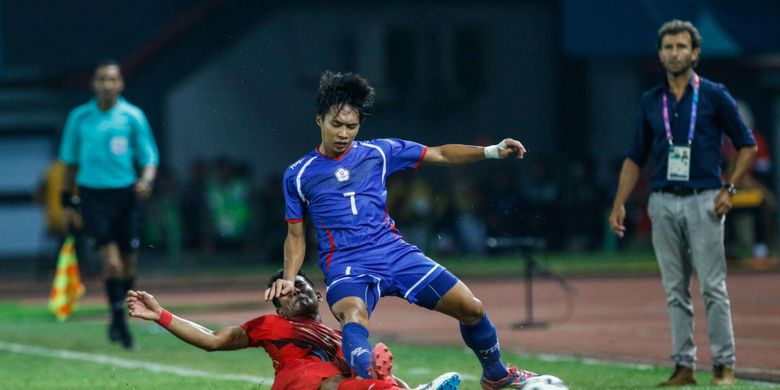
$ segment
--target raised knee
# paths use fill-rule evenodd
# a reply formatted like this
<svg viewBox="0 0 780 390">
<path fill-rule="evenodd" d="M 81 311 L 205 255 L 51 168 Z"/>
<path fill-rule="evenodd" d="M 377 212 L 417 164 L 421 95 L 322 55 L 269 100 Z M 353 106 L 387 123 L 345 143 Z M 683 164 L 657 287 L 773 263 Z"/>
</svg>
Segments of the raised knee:
<svg viewBox="0 0 780 390">
<path fill-rule="evenodd" d="M 106 261 L 102 266 L 104 275 L 109 278 L 121 278 L 125 276 L 121 265 L 118 261 Z"/>
<path fill-rule="evenodd" d="M 336 317 L 342 326 L 348 323 L 354 322 L 363 323 L 363 317 L 356 311 L 351 310 L 347 310 L 336 314 Z"/>
<path fill-rule="evenodd" d="M 343 328 L 345 324 L 353 322 L 366 326 L 368 325 L 368 314 L 365 306 L 362 301 L 346 300 L 342 300 L 333 305 L 332 312 Z"/>
<path fill-rule="evenodd" d="M 481 320 L 485 316 L 485 312 L 483 304 L 480 300 L 475 297 L 467 300 L 462 304 L 461 310 L 461 315 L 459 320 L 465 324 L 473 324 Z"/>
</svg>

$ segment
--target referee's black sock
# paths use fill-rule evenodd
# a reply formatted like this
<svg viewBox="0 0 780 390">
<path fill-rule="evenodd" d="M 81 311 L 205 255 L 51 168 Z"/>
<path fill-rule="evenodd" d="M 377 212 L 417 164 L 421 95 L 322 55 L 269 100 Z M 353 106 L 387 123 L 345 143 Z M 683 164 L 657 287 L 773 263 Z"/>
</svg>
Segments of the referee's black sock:
<svg viewBox="0 0 780 390">
<path fill-rule="evenodd" d="M 124 292 L 124 296 L 126 297 L 128 291 L 133 289 L 135 285 L 135 277 L 130 276 L 122 280 L 122 285 Z"/>
<path fill-rule="evenodd" d="M 112 317 L 111 325 L 109 328 L 109 339 L 113 342 L 120 342 L 123 347 L 127 349 L 132 349 L 133 345 L 133 340 L 130 334 L 125 314 L 125 300 L 128 289 L 133 287 L 134 278 L 111 278 L 106 280 L 106 289 L 109 301 Z"/>
<path fill-rule="evenodd" d="M 124 323 L 124 301 L 126 294 L 126 290 L 124 290 L 124 281 L 116 278 L 110 278 L 105 281 L 106 292 L 112 316 L 112 327 L 119 326 Z"/>
</svg>

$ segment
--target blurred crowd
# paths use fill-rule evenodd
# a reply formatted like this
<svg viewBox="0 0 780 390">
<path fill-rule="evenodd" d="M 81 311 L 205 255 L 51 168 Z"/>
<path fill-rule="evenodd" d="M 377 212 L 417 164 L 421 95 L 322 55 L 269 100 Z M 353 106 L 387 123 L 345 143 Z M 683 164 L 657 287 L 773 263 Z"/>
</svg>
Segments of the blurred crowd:
<svg viewBox="0 0 780 390">
<path fill-rule="evenodd" d="M 431 168 L 397 174 L 388 179 L 388 209 L 405 239 L 435 256 L 483 255 L 488 253 L 487 241 L 488 237 L 522 237 L 543 239 L 549 251 L 585 251 L 629 249 L 649 249 L 651 229 L 646 207 L 649 190 L 649 172 L 643 175 L 629 202 L 627 221 L 628 236 L 619 241 L 609 231 L 606 220 L 615 183 L 600 185 L 594 176 L 595 169 L 589 159 L 575 159 L 556 163 L 544 156 L 536 156 L 521 164 L 499 163 L 491 167 L 477 166 L 450 168 Z M 193 161 L 187 178 L 182 180 L 162 169 L 153 194 L 145 209 L 144 240 L 146 248 L 176 257 L 185 252 L 259 252 L 263 259 L 282 260 L 282 246 L 286 231 L 281 174 L 255 180 L 252 169 L 245 163 L 224 156 L 212 160 L 200 159 Z M 769 153 L 757 158 L 753 173 L 741 186 L 740 196 L 735 199 L 735 212 L 727 220 L 727 247 L 730 257 L 767 257 L 773 244 L 775 199 L 769 189 Z M 726 167 L 734 160 L 727 141 L 724 147 Z M 617 159 L 613 170 L 620 170 Z M 312 236 L 310 242 L 314 245 L 317 239 Z"/>
<path fill-rule="evenodd" d="M 521 173 L 516 164 L 504 164 L 497 168 L 471 167 L 423 169 L 419 172 L 406 172 L 392 176 L 388 182 L 388 209 L 406 240 L 435 255 L 475 255 L 487 253 L 486 240 L 490 236 L 508 237 L 531 236 L 545 239 L 550 249 L 583 250 L 600 249 L 603 244 L 607 205 L 606 190 L 597 186 L 591 174 L 593 170 L 588 161 L 576 160 L 566 162 L 564 167 L 553 166 L 545 157 L 530 160 Z M 183 181 L 162 169 L 152 199 L 147 203 L 144 230 L 145 246 L 177 257 L 184 250 L 201 252 L 222 251 L 261 251 L 267 259 L 282 259 L 282 242 L 287 228 L 284 218 L 284 200 L 280 175 L 268 176 L 256 187 L 251 169 L 243 162 L 222 157 L 211 161 L 203 159 L 192 162 L 188 177 Z"/>
<path fill-rule="evenodd" d="M 280 176 L 268 177 L 262 186 L 253 185 L 252 169 L 245 163 L 225 157 L 219 157 L 213 160 L 199 159 L 191 163 L 188 177 L 183 182 L 169 171 L 162 170 L 158 178 L 154 194 L 146 206 L 143 236 L 147 248 L 163 251 L 175 258 L 185 251 L 210 252 L 263 251 L 270 258 L 281 259 L 282 241 L 286 232 L 286 224 L 283 219 L 284 205 Z"/>
<path fill-rule="evenodd" d="M 392 175 L 388 181 L 388 208 L 404 238 L 434 256 L 463 256 L 488 254 L 488 237 L 519 237 L 543 239 L 549 251 L 613 251 L 621 249 L 650 250 L 651 227 L 646 208 L 649 191 L 649 172 L 644 172 L 627 205 L 627 236 L 619 241 L 608 229 L 606 216 L 610 207 L 615 183 L 599 184 L 592 161 L 587 158 L 556 162 L 545 156 L 534 156 L 520 164 L 509 162 L 451 168 L 434 167 Z M 192 162 L 185 179 L 181 179 L 164 168 L 160 171 L 153 195 L 144 206 L 143 243 L 145 249 L 176 260 L 187 254 L 223 252 L 260 254 L 257 258 L 277 261 L 283 258 L 283 241 L 287 230 L 281 173 L 257 181 L 247 163 L 224 156 L 213 159 L 197 159 Z M 771 162 L 766 140 L 761 133 L 756 132 L 760 152 L 751 175 L 740 184 L 740 191 L 734 199 L 735 209 L 727 220 L 726 247 L 730 258 L 768 258 L 774 245 L 776 201 L 771 191 Z M 62 221 L 57 220 L 59 175 L 54 163 L 45 183 L 54 183 L 49 195 L 40 194 L 39 199 L 47 198 L 49 230 L 58 235 L 63 233 Z M 725 169 L 729 169 L 735 154 L 727 141 L 724 145 Z M 615 160 L 612 177 L 616 177 L 620 167 L 621 158 Z M 317 245 L 312 229 L 310 243 Z"/>
<path fill-rule="evenodd" d="M 428 169 L 423 172 L 398 175 L 388 186 L 388 207 L 400 230 L 407 240 L 434 254 L 457 255 L 483 254 L 487 251 L 486 242 L 488 237 L 530 237 L 543 238 L 550 249 L 591 250 L 601 247 L 606 202 L 605 191 L 597 186 L 590 174 L 592 170 L 587 161 L 573 160 L 566 162 L 564 167 L 558 167 L 545 157 L 531 158 L 523 168 L 511 163 L 491 167 L 479 166 L 454 168 L 443 174 L 437 169 Z"/>
</svg>

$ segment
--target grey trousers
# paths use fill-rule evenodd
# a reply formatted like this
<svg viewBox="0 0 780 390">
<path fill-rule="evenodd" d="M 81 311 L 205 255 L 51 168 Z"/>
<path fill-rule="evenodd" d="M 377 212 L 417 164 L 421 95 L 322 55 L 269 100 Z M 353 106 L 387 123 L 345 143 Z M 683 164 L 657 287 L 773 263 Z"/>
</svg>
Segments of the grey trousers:
<svg viewBox="0 0 780 390">
<path fill-rule="evenodd" d="M 719 190 L 709 190 L 697 194 L 683 197 L 667 193 L 652 192 L 649 200 L 648 213 L 652 222 L 652 240 L 666 294 L 672 341 L 672 359 L 679 365 L 695 368 L 696 348 L 693 339 L 694 315 L 690 289 L 692 274 L 695 269 L 706 310 L 709 342 L 712 353 L 712 365 L 735 366 L 735 347 L 730 305 L 726 284 L 726 269 L 724 245 L 724 218 L 717 218 L 714 209 L 714 200 Z"/>
</svg>

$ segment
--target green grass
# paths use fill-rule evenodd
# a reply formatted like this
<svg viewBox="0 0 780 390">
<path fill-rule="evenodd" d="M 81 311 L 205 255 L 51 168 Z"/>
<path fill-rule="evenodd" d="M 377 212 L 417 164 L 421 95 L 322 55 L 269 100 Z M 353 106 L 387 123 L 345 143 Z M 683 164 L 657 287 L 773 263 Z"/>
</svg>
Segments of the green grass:
<svg viewBox="0 0 780 390">
<path fill-rule="evenodd" d="M 649 252 L 621 253 L 542 253 L 532 255 L 533 259 L 542 267 L 562 276 L 567 277 L 616 276 L 658 274 L 658 266 L 653 254 Z M 508 255 L 493 257 L 455 257 L 438 259 L 442 264 L 456 274 L 471 277 L 516 277 L 525 273 L 525 260 L 520 254 L 513 256 Z"/>
<path fill-rule="evenodd" d="M 83 307 L 68 321 L 61 323 L 54 320 L 44 307 L 7 303 L 0 303 L 0 342 L 47 348 L 42 356 L 28 353 L 12 352 L 0 345 L 0 388 L 12 389 L 136 389 L 178 388 L 185 389 L 267 389 L 271 386 L 217 378 L 226 375 L 247 375 L 257 377 L 273 377 L 273 371 L 270 360 L 262 349 L 207 353 L 185 344 L 154 324 L 133 320 L 132 325 L 139 348 L 134 351 L 126 351 L 107 342 L 103 320 L 105 307 Z M 669 375 L 669 368 L 642 369 L 618 364 L 588 364 L 576 359 L 552 360 L 537 356 L 520 354 L 504 351 L 504 359 L 536 372 L 553 374 L 564 379 L 572 389 L 649 389 Z M 461 389 L 479 389 L 477 381 L 480 371 L 471 351 L 461 347 L 448 348 L 407 345 L 390 342 L 395 358 L 395 373 L 412 384 L 422 383 L 443 372 L 456 371 L 466 376 Z M 152 363 L 213 373 L 207 377 L 189 377 L 137 368 L 127 368 L 87 361 L 65 359 L 47 354 L 48 350 L 65 350 L 141 362 Z M 735 389 L 767 388 L 755 383 L 740 381 Z M 707 383 L 711 376 L 703 371 L 697 377 L 700 383 Z M 708 389 L 700 385 L 696 389 Z M 186 312 L 177 312 L 186 316 Z"/>
<path fill-rule="evenodd" d="M 557 253 L 542 252 L 533 254 L 534 260 L 544 268 L 565 277 L 623 276 L 630 275 L 655 275 L 659 274 L 657 262 L 652 252 L 640 251 L 636 252 L 606 253 L 602 252 L 580 253 L 573 252 Z M 282 266 L 282 262 L 266 261 L 255 258 L 248 261 L 233 262 L 216 260 L 193 261 L 186 267 L 179 268 L 166 263 L 165 259 L 156 259 L 147 264 L 152 267 L 159 267 L 157 271 L 152 270 L 143 263 L 140 270 L 167 278 L 172 276 L 192 278 L 205 277 L 211 280 L 215 278 L 228 278 L 232 281 L 253 280 L 273 274 Z M 476 256 L 462 257 L 430 256 L 436 261 L 443 265 L 460 277 L 477 278 L 502 277 L 518 277 L 524 274 L 525 266 L 525 259 L 519 253 L 496 256 Z M 318 267 L 316 259 L 307 258 L 302 269 L 316 280 L 320 279 L 321 272 Z"/>
</svg>

